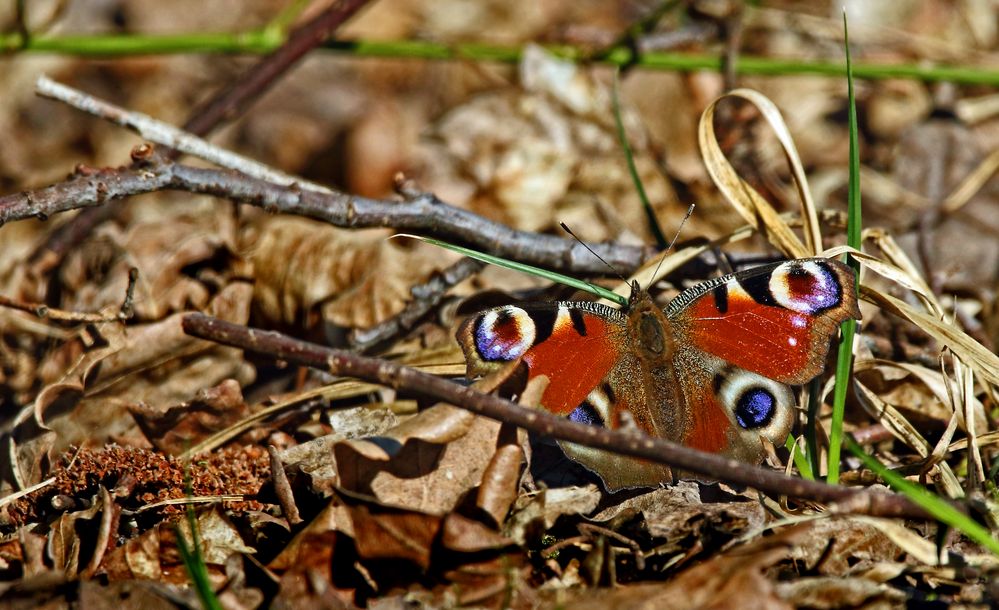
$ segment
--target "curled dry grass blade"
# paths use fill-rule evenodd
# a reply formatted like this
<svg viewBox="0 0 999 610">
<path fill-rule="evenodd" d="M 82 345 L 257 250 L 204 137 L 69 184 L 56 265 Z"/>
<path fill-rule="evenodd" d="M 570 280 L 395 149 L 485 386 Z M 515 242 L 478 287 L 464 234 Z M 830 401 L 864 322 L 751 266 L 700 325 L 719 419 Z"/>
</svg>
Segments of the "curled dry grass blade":
<svg viewBox="0 0 999 610">
<path fill-rule="evenodd" d="M 807 178 L 789 130 L 776 106 L 761 93 L 747 89 L 737 89 L 717 99 L 706 108 L 701 117 L 698 129 L 698 140 L 707 171 L 720 191 L 747 223 L 766 235 L 775 247 L 791 259 L 817 255 L 821 247 L 821 236 L 816 208 L 808 187 Z M 745 99 L 755 106 L 773 129 L 788 159 L 795 185 L 801 200 L 804 226 L 805 244 L 795 235 L 788 224 L 757 191 L 740 177 L 722 152 L 714 130 L 714 119 L 718 103 L 729 97 Z"/>
<path fill-rule="evenodd" d="M 846 437 L 846 444 L 850 451 L 863 462 L 865 466 L 887 481 L 890 486 L 901 492 L 935 516 L 939 521 L 955 527 L 970 538 L 999 556 L 999 542 L 992 538 L 991 533 L 984 527 L 924 487 L 908 480 L 887 468 L 867 453 L 851 437 Z"/>
</svg>

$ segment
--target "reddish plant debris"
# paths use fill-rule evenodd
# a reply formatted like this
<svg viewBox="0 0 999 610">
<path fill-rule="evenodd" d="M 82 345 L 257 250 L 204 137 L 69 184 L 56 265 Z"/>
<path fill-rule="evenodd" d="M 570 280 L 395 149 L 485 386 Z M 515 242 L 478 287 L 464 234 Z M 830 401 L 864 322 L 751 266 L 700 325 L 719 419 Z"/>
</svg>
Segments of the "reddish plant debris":
<svg viewBox="0 0 999 610">
<path fill-rule="evenodd" d="M 123 508 L 136 510 L 153 503 L 192 496 L 213 496 L 225 494 L 254 495 L 269 477 L 269 463 L 265 448 L 252 446 L 224 448 L 186 463 L 177 458 L 144 449 L 115 446 L 109 446 L 99 450 L 84 449 L 63 454 L 61 464 L 53 471 L 54 483 L 11 504 L 9 515 L 11 525 L 18 525 L 43 518 L 51 514 L 88 502 L 101 485 L 109 490 Z M 224 502 L 226 507 L 235 511 L 261 510 L 262 504 L 254 500 Z M 174 504 L 156 508 L 162 516 L 184 511 L 184 504 Z"/>
</svg>

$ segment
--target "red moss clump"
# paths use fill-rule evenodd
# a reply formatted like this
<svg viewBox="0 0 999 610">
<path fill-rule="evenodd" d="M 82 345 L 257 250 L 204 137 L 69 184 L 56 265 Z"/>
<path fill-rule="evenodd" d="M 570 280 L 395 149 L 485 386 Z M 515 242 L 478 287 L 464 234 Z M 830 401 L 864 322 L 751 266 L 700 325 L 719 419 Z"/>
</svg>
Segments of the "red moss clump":
<svg viewBox="0 0 999 610">
<path fill-rule="evenodd" d="M 213 496 L 225 494 L 255 494 L 270 475 L 268 453 L 259 446 L 229 447 L 197 457 L 188 463 L 154 451 L 112 445 L 99 450 L 82 449 L 78 453 L 66 452 L 52 475 L 56 478 L 55 483 L 14 502 L 8 511 L 12 524 L 17 525 L 45 518 L 56 511 L 51 500 L 58 496 L 89 503 L 101 486 L 105 486 L 123 509 L 134 510 L 153 503 L 190 496 Z M 225 502 L 227 509 L 238 511 L 259 510 L 263 507 L 258 501 Z M 161 516 L 185 510 L 183 505 L 168 505 L 158 509 Z"/>
</svg>

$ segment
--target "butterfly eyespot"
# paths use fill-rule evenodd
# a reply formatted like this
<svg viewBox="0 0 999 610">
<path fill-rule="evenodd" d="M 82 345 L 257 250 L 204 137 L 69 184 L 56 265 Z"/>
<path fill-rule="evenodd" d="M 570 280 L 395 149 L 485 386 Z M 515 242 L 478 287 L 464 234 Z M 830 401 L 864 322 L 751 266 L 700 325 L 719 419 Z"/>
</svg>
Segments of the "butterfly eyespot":
<svg viewBox="0 0 999 610">
<path fill-rule="evenodd" d="M 769 290 L 775 302 L 788 309 L 805 314 L 814 314 L 838 306 L 842 301 L 842 288 L 835 272 L 822 262 L 812 260 L 808 261 L 790 261 L 774 269 L 769 279 Z"/>
<path fill-rule="evenodd" d="M 749 371 L 732 367 L 720 370 L 714 382 L 720 402 L 730 411 L 734 425 L 743 430 L 761 432 L 775 427 L 782 428 L 785 422 L 789 425 L 794 399 L 793 394 L 788 386 Z"/>
<path fill-rule="evenodd" d="M 777 398 L 766 389 L 756 387 L 743 392 L 737 401 L 734 412 L 737 423 L 744 429 L 752 429 L 766 426 L 773 417 L 777 407 Z"/>
<path fill-rule="evenodd" d="M 489 311 L 483 314 L 476 320 L 474 330 L 475 348 L 481 358 L 487 362 L 515 360 L 524 354 L 535 342 L 536 328 L 529 315 L 522 309 L 511 306 Z"/>
<path fill-rule="evenodd" d="M 569 414 L 568 419 L 575 422 L 595 426 L 604 427 L 604 422 L 595 408 L 588 403 L 584 402 Z"/>
</svg>

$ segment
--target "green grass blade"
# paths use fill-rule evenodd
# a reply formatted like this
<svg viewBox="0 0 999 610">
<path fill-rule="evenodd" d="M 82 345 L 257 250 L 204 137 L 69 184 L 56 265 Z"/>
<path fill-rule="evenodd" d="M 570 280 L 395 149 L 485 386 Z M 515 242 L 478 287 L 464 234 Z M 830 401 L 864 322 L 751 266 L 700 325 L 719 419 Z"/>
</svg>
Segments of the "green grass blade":
<svg viewBox="0 0 999 610">
<path fill-rule="evenodd" d="M 574 288 L 588 292 L 598 297 L 612 301 L 623 307 L 628 304 L 628 299 L 605 288 L 588 282 L 567 276 L 548 270 L 482 253 L 474 250 L 427 237 L 405 234 L 398 234 L 393 237 L 409 237 L 447 249 L 451 250 L 480 261 L 506 268 L 515 270 L 546 279 Z"/>
<path fill-rule="evenodd" d="M 841 340 L 839 345 L 836 370 L 836 380 L 833 396 L 833 408 L 829 439 L 830 443 L 827 470 L 827 483 L 837 484 L 839 480 L 839 466 L 841 450 L 843 419 L 852 368 L 852 352 L 854 337 L 856 330 L 856 321 L 851 319 L 843 323 Z M 859 141 L 855 98 L 846 14 L 843 17 L 848 90 L 849 168 L 847 243 L 851 246 L 859 250 L 861 246 L 861 202 L 860 179 Z M 856 284 L 859 288 L 859 263 L 848 256 L 846 261 L 857 274 Z"/>
<path fill-rule="evenodd" d="M 817 432 L 820 425 L 819 414 L 821 403 L 821 397 L 822 383 L 820 378 L 815 378 L 809 385 L 808 400 L 804 433 L 805 437 L 805 453 L 810 467 L 809 471 L 812 476 L 807 478 L 819 478 L 821 471 L 820 466 L 821 456 Z"/>
<path fill-rule="evenodd" d="M 786 441 L 785 446 L 791 453 L 792 460 L 803 478 L 810 480 L 815 480 L 812 471 L 812 464 L 809 462 L 808 457 L 800 448 L 796 442 L 793 435 L 789 435 Z"/>
<path fill-rule="evenodd" d="M 884 480 L 891 487 L 904 495 L 928 512 L 939 521 L 962 532 L 966 536 L 989 550 L 993 553 L 999 555 L 999 542 L 994 539 L 988 529 L 981 525 L 946 501 L 919 484 L 910 481 L 888 468 L 866 452 L 852 437 L 846 436 L 844 442 L 849 451 L 859 458 L 865 466 Z"/>
<path fill-rule="evenodd" d="M 193 543 L 189 546 L 180 527 L 175 527 L 178 550 L 185 568 L 194 587 L 199 600 L 205 610 L 223 610 L 223 606 L 213 590 L 208 572 L 201 549 L 199 532 L 194 510 L 192 506 L 188 505 L 187 510 L 187 517 Z"/>
<path fill-rule="evenodd" d="M 619 97 L 619 84 L 618 71 L 615 71 L 612 90 L 612 105 L 618 139 L 625 156 L 626 162 L 631 178 L 644 210 L 649 228 L 660 250 L 665 250 L 670 244 L 663 233 L 653 208 L 642 183 L 635 164 L 633 152 L 627 138 L 622 119 Z"/>
</svg>

